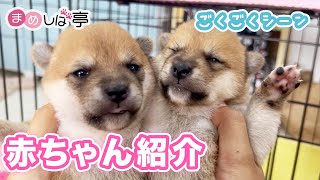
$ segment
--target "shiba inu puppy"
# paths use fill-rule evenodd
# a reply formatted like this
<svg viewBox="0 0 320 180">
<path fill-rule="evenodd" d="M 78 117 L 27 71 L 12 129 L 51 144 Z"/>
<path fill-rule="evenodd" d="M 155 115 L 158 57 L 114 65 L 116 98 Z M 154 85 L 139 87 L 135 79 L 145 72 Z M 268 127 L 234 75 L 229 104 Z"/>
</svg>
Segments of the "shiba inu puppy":
<svg viewBox="0 0 320 180">
<path fill-rule="evenodd" d="M 141 122 L 149 103 L 155 84 L 154 74 L 148 60 L 147 56 L 150 51 L 152 44 L 150 40 L 142 38 L 135 40 L 124 30 L 114 23 L 108 22 L 100 22 L 86 27 L 81 30 L 76 30 L 71 27 L 67 29 L 62 33 L 54 46 L 46 44 L 35 44 L 32 48 L 32 57 L 34 62 L 45 70 L 42 82 L 44 91 L 57 113 L 57 118 L 59 122 L 58 135 L 69 137 L 70 139 L 91 138 L 102 148 L 107 134 L 112 132 L 122 135 L 123 139 L 122 145 L 125 147 L 130 147 L 133 139 L 141 128 Z M 101 170 L 97 167 L 92 167 L 88 172 L 77 172 L 75 168 L 71 165 L 68 169 L 58 172 L 53 172 L 52 179 L 117 179 L 121 180 L 130 179 L 141 179 L 145 175 L 132 169 L 127 171 L 121 172 L 114 170 L 109 172 Z"/>
<path fill-rule="evenodd" d="M 185 171 L 177 172 L 171 171 L 167 172 L 149 173 L 149 179 L 214 179 L 215 167 L 217 152 L 217 133 L 210 120 L 213 111 L 222 104 L 233 107 L 245 113 L 251 143 L 256 156 L 256 161 L 260 164 L 275 142 L 280 121 L 280 109 L 286 96 L 294 90 L 299 84 L 299 72 L 295 66 L 280 67 L 272 72 L 266 79 L 261 87 L 257 89 L 252 98 L 249 98 L 247 77 L 260 69 L 264 63 L 264 58 L 257 52 L 247 52 L 236 34 L 231 32 L 221 32 L 215 29 L 206 33 L 198 32 L 194 26 L 194 20 L 181 25 L 171 34 L 163 35 L 161 41 L 164 48 L 160 54 L 154 59 L 153 64 L 160 87 L 153 105 L 144 125 L 144 131 L 149 132 L 166 132 L 170 134 L 172 139 L 176 139 L 182 132 L 192 132 L 201 140 L 207 142 L 207 152 L 201 159 L 200 171 L 196 172 L 189 172 Z"/>
</svg>

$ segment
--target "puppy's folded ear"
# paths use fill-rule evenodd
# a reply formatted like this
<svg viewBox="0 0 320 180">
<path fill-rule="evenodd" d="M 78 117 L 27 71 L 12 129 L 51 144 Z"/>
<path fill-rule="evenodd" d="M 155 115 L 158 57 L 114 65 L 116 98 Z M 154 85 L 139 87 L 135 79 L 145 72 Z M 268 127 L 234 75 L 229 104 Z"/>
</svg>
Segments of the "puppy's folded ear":
<svg viewBox="0 0 320 180">
<path fill-rule="evenodd" d="M 31 51 L 31 57 L 34 64 L 43 69 L 46 69 L 50 61 L 52 55 L 53 49 L 54 48 L 50 45 L 46 43 L 36 43 L 32 46 Z"/>
<path fill-rule="evenodd" d="M 146 56 L 149 56 L 151 53 L 153 49 L 153 44 L 151 38 L 147 37 L 139 37 L 136 39 L 141 48 Z"/>
<path fill-rule="evenodd" d="M 159 38 L 161 51 L 163 48 L 164 50 L 164 48 L 167 44 L 169 40 L 170 36 L 170 33 L 162 33 Z"/>
<path fill-rule="evenodd" d="M 265 60 L 263 56 L 260 53 L 252 51 L 248 51 L 246 55 L 246 69 L 247 75 L 254 74 L 258 72 L 263 66 L 265 64 Z"/>
</svg>

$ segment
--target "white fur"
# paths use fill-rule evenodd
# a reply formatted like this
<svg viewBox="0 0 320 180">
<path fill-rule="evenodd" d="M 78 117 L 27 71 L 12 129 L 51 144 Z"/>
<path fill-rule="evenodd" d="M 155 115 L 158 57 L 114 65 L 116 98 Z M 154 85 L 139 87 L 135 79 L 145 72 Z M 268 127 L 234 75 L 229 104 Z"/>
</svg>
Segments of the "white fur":
<svg viewBox="0 0 320 180">
<path fill-rule="evenodd" d="M 235 90 L 238 85 L 233 82 L 237 82 L 233 80 L 236 79 L 236 75 L 232 72 L 228 71 L 229 72 L 224 72 L 223 74 L 216 78 L 211 82 L 209 84 L 211 90 L 209 98 L 212 102 L 212 100 L 223 99 L 228 99 L 232 98 L 236 95 L 237 91 L 235 91 Z"/>
<path fill-rule="evenodd" d="M 163 69 L 161 69 L 160 75 L 160 79 L 166 79 L 170 76 L 171 68 L 171 64 L 169 63 L 165 63 L 167 64 L 163 64 Z M 156 60 L 159 58 L 155 59 Z M 159 64 L 161 63 L 160 61 Z"/>
<path fill-rule="evenodd" d="M 256 157 L 256 162 L 260 165 L 262 165 L 263 161 L 268 154 L 272 148 L 276 140 L 281 120 L 281 112 L 277 110 L 272 109 L 268 107 L 266 103 L 263 103 L 256 99 L 252 99 L 245 114 L 247 122 L 248 132 L 251 144 Z"/>
<path fill-rule="evenodd" d="M 75 94 L 72 93 L 72 89 L 68 87 L 66 80 L 59 80 L 55 81 L 52 81 L 44 83 L 44 90 L 50 102 L 54 107 L 57 113 L 57 118 L 59 122 L 59 127 L 58 134 L 62 136 L 68 136 L 71 140 L 81 138 L 86 138 L 91 137 L 97 144 L 102 145 L 105 139 L 104 139 L 107 132 L 100 131 L 95 128 L 90 126 L 84 121 L 84 117 L 82 115 L 82 111 L 83 111 L 78 98 Z"/>
<path fill-rule="evenodd" d="M 168 94 L 171 100 L 176 103 L 184 105 L 186 104 L 190 96 L 190 92 L 187 91 L 182 89 L 178 90 L 177 87 L 169 87 L 168 90 Z M 180 92 L 177 92 L 178 91 Z"/>
</svg>

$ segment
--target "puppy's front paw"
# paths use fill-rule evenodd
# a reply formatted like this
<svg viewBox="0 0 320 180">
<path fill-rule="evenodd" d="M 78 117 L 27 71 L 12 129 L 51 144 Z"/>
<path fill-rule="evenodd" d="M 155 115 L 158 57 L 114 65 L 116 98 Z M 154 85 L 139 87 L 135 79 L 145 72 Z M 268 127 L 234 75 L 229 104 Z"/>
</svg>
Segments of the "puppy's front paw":
<svg viewBox="0 0 320 180">
<path fill-rule="evenodd" d="M 300 69 L 297 69 L 297 65 L 290 65 L 283 67 L 279 67 L 273 70 L 263 82 L 261 87 L 261 91 L 266 97 L 267 103 L 273 106 L 276 103 L 280 102 L 298 87 L 302 81 L 300 78 Z"/>
</svg>

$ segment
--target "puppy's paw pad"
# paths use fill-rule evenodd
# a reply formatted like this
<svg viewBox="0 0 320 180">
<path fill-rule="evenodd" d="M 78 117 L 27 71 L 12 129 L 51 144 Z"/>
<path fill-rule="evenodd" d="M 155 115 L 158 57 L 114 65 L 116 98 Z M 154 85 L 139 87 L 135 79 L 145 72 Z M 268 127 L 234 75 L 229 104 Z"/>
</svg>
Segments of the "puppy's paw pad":
<svg viewBox="0 0 320 180">
<path fill-rule="evenodd" d="M 267 88 L 269 92 L 274 98 L 271 99 L 277 99 L 281 97 L 281 96 L 285 96 L 289 94 L 300 85 L 301 81 L 302 82 L 300 74 L 301 69 L 297 69 L 297 65 L 291 65 L 283 67 L 279 67 L 273 70 L 263 82 L 263 86 Z"/>
</svg>

